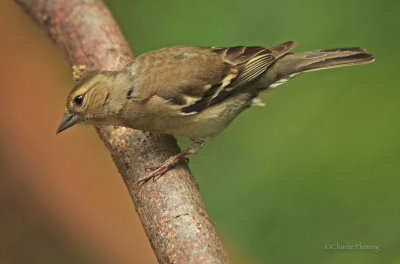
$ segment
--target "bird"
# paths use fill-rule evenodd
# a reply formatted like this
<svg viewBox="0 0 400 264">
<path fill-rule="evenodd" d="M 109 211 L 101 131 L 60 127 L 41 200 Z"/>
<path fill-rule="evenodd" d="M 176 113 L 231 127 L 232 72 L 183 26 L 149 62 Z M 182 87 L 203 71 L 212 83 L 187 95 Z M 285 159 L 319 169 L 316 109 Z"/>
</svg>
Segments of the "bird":
<svg viewBox="0 0 400 264">
<path fill-rule="evenodd" d="M 302 52 L 289 52 L 297 45 L 296 41 L 288 41 L 269 48 L 256 46 L 213 47 L 186 46 L 182 45 L 162 48 L 142 54 L 123 68 L 115 71 L 101 70 L 89 71 L 82 76 L 68 95 L 64 116 L 57 130 L 57 134 L 78 123 L 92 124 L 97 126 L 108 125 L 122 126 L 156 133 L 186 136 L 191 140 L 189 146 L 178 154 L 171 156 L 164 162 L 150 168 L 140 182 L 144 182 L 162 175 L 189 155 L 195 153 L 208 142 L 214 138 L 223 130 L 243 111 L 254 106 L 264 106 L 260 94 L 277 86 L 302 73 L 316 70 L 370 63 L 376 59 L 364 49 L 357 47 L 317 50 Z"/>
</svg>

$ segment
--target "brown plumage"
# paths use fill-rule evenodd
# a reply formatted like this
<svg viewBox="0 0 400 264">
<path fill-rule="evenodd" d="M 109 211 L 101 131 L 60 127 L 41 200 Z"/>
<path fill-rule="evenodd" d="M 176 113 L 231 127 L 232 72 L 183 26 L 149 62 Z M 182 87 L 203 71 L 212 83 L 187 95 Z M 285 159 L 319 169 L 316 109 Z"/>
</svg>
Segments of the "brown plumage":
<svg viewBox="0 0 400 264">
<path fill-rule="evenodd" d="M 361 48 L 346 48 L 295 53 L 287 53 L 297 44 L 293 40 L 269 48 L 244 46 L 225 48 L 214 47 L 208 48 L 189 46 L 178 46 L 165 48 L 143 54 L 120 71 L 97 71 L 85 74 L 68 96 L 65 116 L 57 131 L 60 132 L 76 123 L 82 122 L 100 125 L 120 125 L 142 130 L 168 134 L 184 135 L 192 139 L 193 142 L 184 152 L 172 157 L 144 179 L 162 174 L 186 155 L 194 152 L 224 129 L 242 111 L 253 105 L 260 105 L 259 93 L 264 90 L 275 87 L 300 73 L 314 70 L 360 64 L 373 62 L 374 57 Z"/>
</svg>

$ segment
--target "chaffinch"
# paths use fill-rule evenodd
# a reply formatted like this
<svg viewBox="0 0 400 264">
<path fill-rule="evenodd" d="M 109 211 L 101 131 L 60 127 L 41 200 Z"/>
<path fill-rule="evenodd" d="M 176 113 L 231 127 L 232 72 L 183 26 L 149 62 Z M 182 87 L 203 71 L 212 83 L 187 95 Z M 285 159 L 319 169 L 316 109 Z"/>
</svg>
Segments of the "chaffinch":
<svg viewBox="0 0 400 264">
<path fill-rule="evenodd" d="M 58 133 L 78 123 L 87 123 L 97 125 L 115 125 L 164 134 L 182 135 L 191 139 L 191 144 L 186 149 L 157 166 L 141 180 L 144 181 L 163 174 L 187 155 L 198 151 L 204 144 L 212 139 L 225 128 L 244 110 L 252 106 L 264 104 L 259 97 L 260 92 L 273 88 L 301 73 L 315 70 L 368 63 L 373 62 L 375 58 L 364 49 L 355 47 L 292 53 L 287 52 L 296 45 L 296 41 L 289 41 L 269 48 L 237 46 L 238 47 L 218 47 L 176 46 L 164 48 L 146 53 L 138 57 L 121 70 L 115 71 L 94 71 L 86 73 L 77 83 L 68 96 L 64 118 L 57 129 Z"/>
</svg>

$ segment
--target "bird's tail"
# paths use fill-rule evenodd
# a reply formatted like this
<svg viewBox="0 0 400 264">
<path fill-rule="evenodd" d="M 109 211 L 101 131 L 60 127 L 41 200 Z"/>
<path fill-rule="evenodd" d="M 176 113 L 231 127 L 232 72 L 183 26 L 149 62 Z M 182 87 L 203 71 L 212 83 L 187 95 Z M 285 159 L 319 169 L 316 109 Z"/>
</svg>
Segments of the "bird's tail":
<svg viewBox="0 0 400 264">
<path fill-rule="evenodd" d="M 262 76 L 257 83 L 257 88 L 264 90 L 268 88 L 273 88 L 293 77 L 301 73 L 311 71 L 346 66 L 370 63 L 374 61 L 373 55 L 367 53 L 365 49 L 357 47 L 350 48 L 343 48 L 323 50 L 318 50 L 306 52 L 294 53 L 288 53 L 273 63 Z"/>
</svg>

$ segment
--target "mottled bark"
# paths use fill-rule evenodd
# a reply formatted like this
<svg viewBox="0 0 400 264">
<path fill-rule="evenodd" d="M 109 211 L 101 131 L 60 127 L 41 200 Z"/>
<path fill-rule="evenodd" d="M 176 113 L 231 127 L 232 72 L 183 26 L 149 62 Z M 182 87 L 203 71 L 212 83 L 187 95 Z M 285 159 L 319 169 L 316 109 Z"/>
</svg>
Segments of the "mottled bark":
<svg viewBox="0 0 400 264">
<path fill-rule="evenodd" d="M 156 181 L 150 181 L 141 186 L 135 185 L 135 180 L 142 176 L 147 165 L 159 163 L 180 151 L 173 136 L 152 134 L 121 127 L 98 127 L 97 131 L 100 137 L 110 151 L 113 159 L 126 184 L 151 244 L 160 263 L 229 263 L 228 257 L 209 217 L 199 193 L 197 184 L 186 165 L 182 164 L 172 169 Z M 109 11 L 100 0 L 16 0 L 49 34 L 52 39 L 63 49 L 72 65 L 85 64 L 90 69 L 101 69 L 116 70 L 134 58 L 123 36 Z"/>
</svg>

